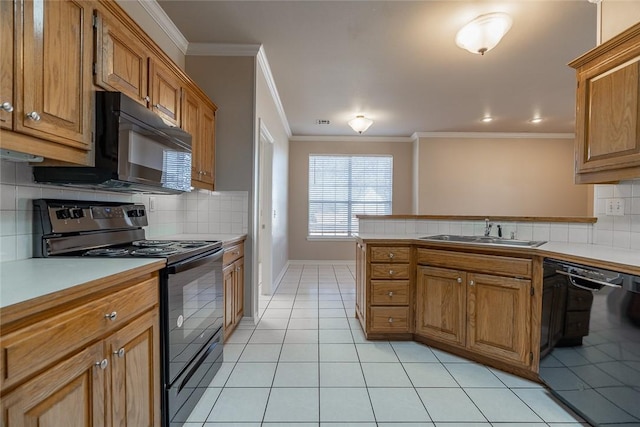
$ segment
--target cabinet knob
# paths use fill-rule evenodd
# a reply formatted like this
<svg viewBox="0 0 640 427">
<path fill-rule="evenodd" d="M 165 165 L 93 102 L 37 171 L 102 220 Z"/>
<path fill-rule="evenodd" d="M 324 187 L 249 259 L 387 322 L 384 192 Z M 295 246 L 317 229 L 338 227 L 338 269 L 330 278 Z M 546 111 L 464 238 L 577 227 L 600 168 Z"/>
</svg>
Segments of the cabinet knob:
<svg viewBox="0 0 640 427">
<path fill-rule="evenodd" d="M 388 318 L 388 323 L 393 323 L 393 318 L 391 317 Z"/>
<path fill-rule="evenodd" d="M 117 350 L 113 352 L 113 353 L 119 357 L 119 358 L 123 358 L 125 354 L 125 350 L 124 347 Z"/>
<path fill-rule="evenodd" d="M 394 270 L 389 270 L 389 275 L 394 275 L 395 274 Z"/>
<path fill-rule="evenodd" d="M 457 278 L 457 283 L 462 283 L 462 278 L 460 277 Z"/>
<path fill-rule="evenodd" d="M 391 291 L 388 293 L 389 297 L 393 297 L 393 292 Z"/>
<path fill-rule="evenodd" d="M 389 253 L 389 258 L 392 258 L 390 259 L 394 258 L 394 254 L 393 253 Z"/>
<path fill-rule="evenodd" d="M 117 317 L 117 313 L 118 312 L 114 311 L 113 312 L 105 314 L 105 318 L 109 319 L 107 320 L 115 321 Z"/>
<path fill-rule="evenodd" d="M 41 120 L 41 116 L 35 111 L 33 111 L 31 112 L 26 114 L 27 118 L 28 118 L 36 122 Z"/>
<path fill-rule="evenodd" d="M 10 102 L 2 102 L 4 103 L 0 104 L 0 109 L 6 112 L 11 112 L 15 109 L 14 108 Z"/>
<path fill-rule="evenodd" d="M 469 282 L 470 286 L 474 286 L 475 284 L 476 283 L 472 280 Z"/>
<path fill-rule="evenodd" d="M 148 103 L 150 102 L 150 98 L 148 95 L 144 97 L 143 100 Z"/>
<path fill-rule="evenodd" d="M 106 359 L 101 360 L 103 361 L 97 362 L 95 363 L 95 367 L 96 366 L 103 370 L 107 368 L 108 364 L 108 360 Z"/>
</svg>

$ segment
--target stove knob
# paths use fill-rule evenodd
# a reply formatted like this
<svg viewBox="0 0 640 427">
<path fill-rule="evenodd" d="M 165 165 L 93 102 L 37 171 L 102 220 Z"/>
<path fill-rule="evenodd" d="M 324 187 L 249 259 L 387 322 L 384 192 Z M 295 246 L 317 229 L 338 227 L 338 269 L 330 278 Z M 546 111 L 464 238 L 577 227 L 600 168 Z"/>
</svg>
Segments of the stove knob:
<svg viewBox="0 0 640 427">
<path fill-rule="evenodd" d="M 69 209 L 60 209 L 56 211 L 56 217 L 59 219 L 68 219 L 71 217 L 71 213 Z"/>
<path fill-rule="evenodd" d="M 143 217 L 145 216 L 145 210 L 143 209 L 138 209 L 138 215 L 136 216 Z"/>
<path fill-rule="evenodd" d="M 76 209 L 74 209 L 71 211 L 73 218 L 77 219 L 80 218 L 84 217 L 84 214 L 82 209 L 78 208 Z"/>
<path fill-rule="evenodd" d="M 130 217 L 137 217 L 138 215 L 138 213 L 136 209 L 131 210 L 127 211 L 127 216 Z"/>
</svg>

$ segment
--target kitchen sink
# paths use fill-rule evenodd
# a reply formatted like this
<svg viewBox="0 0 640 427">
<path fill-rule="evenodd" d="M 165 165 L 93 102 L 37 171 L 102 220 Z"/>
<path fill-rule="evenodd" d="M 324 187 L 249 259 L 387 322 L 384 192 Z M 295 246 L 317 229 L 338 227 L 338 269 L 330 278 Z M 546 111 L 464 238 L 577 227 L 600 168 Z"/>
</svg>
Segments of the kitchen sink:
<svg viewBox="0 0 640 427">
<path fill-rule="evenodd" d="M 477 236 L 455 235 L 445 235 L 438 235 L 421 237 L 420 240 L 426 240 L 446 242 L 480 244 L 505 246 L 522 247 L 537 247 L 547 242 L 545 241 L 538 241 L 526 240 L 508 239 L 490 236 Z"/>
</svg>

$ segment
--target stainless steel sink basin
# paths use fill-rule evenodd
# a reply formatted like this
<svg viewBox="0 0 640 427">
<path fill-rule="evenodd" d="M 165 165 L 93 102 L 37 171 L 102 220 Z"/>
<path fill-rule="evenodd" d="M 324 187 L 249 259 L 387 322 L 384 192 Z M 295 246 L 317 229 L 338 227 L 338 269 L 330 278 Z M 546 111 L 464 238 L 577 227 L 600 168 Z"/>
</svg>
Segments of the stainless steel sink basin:
<svg viewBox="0 0 640 427">
<path fill-rule="evenodd" d="M 537 247 L 547 242 L 545 241 L 534 241 L 510 239 L 488 236 L 476 236 L 454 235 L 435 235 L 433 236 L 427 236 L 419 238 L 422 240 L 428 240 L 446 242 L 480 244 L 505 246 L 522 247 Z"/>
</svg>

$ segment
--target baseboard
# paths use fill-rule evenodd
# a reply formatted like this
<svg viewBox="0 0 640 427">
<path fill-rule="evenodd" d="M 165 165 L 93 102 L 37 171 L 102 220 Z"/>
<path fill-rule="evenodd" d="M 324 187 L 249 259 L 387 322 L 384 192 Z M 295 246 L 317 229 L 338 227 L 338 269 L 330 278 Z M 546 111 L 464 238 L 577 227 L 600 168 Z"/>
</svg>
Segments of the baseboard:
<svg viewBox="0 0 640 427">
<path fill-rule="evenodd" d="M 287 265 L 355 265 L 356 260 L 289 260 Z"/>
<path fill-rule="evenodd" d="M 279 286 L 287 271 L 290 264 L 290 260 L 289 262 L 288 260 L 277 277 L 273 282 L 273 286 L 271 294 L 272 295 L 276 292 Z"/>
</svg>

